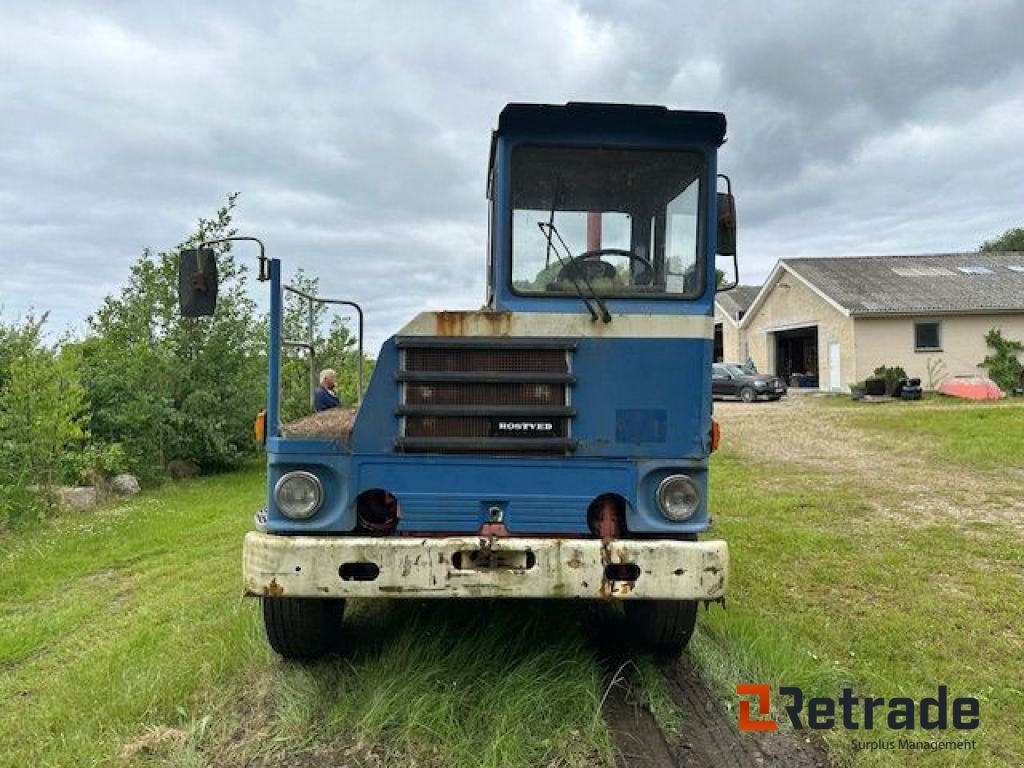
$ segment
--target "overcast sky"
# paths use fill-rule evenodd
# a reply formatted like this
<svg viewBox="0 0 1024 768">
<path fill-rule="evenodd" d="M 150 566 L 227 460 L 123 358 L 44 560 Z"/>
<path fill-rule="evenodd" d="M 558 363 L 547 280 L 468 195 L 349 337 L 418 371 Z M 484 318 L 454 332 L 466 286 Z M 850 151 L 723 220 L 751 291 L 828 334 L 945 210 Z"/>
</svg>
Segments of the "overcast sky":
<svg viewBox="0 0 1024 768">
<path fill-rule="evenodd" d="M 617 101 L 724 111 L 729 133 L 719 166 L 733 178 L 738 200 L 742 281 L 759 283 L 779 257 L 967 251 L 1024 219 L 1024 2 L 824 3 L 555 2 L 140 2 L 52 3 L 3 1 L 0 18 L 0 318 L 9 322 L 32 308 L 51 311 L 51 329 L 84 329 L 84 320 L 108 293 L 117 291 L 144 247 L 167 249 L 189 234 L 197 217 L 211 215 L 229 192 L 241 192 L 236 221 L 242 233 L 260 236 L 285 263 L 320 276 L 322 292 L 363 302 L 375 346 L 420 309 L 477 307 L 483 301 L 486 224 L 484 181 L 490 132 L 505 102 Z"/>
</svg>

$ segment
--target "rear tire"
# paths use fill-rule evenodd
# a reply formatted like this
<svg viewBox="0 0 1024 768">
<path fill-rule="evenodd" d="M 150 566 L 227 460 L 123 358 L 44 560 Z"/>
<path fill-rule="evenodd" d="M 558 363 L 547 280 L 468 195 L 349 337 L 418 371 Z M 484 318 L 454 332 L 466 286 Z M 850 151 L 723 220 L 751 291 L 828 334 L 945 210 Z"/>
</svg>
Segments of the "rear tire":
<svg viewBox="0 0 1024 768">
<path fill-rule="evenodd" d="M 698 605 L 697 601 L 665 600 L 628 600 L 623 603 L 627 631 L 640 644 L 650 650 L 660 654 L 677 654 L 685 648 L 694 633 Z"/>
<path fill-rule="evenodd" d="M 739 396 L 741 400 L 745 403 L 753 402 L 756 398 L 756 393 L 751 387 L 745 387 L 740 390 Z"/>
<path fill-rule="evenodd" d="M 320 657 L 337 648 L 339 632 L 345 605 L 345 600 L 309 598 L 263 597 L 261 601 L 266 635 L 270 645 L 276 653 L 287 659 L 312 659 Z"/>
</svg>

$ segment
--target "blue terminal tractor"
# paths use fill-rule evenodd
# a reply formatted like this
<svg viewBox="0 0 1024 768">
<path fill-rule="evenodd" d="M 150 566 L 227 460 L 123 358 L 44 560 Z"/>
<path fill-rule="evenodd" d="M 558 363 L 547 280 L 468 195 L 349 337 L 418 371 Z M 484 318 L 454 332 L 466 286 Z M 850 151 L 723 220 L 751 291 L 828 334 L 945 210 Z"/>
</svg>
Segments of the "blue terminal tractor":
<svg viewBox="0 0 1024 768">
<path fill-rule="evenodd" d="M 699 603 L 725 599 L 729 553 L 725 541 L 701 538 L 709 530 L 708 461 L 718 439 L 710 400 L 717 254 L 735 258 L 735 206 L 727 178 L 717 174 L 716 157 L 726 135 L 724 115 L 647 106 L 570 103 L 564 106 L 510 104 L 503 110 L 492 138 L 488 179 L 489 233 L 486 306 L 479 311 L 423 312 L 383 344 L 363 400 L 333 434 L 297 438 L 279 423 L 282 287 L 279 261 L 261 256 L 261 276 L 270 283 L 270 370 L 264 438 L 268 457 L 268 501 L 262 524 L 244 539 L 243 569 L 246 592 L 261 597 L 268 642 L 284 657 L 314 657 L 333 649 L 346 598 L 588 598 L 621 602 L 634 640 L 659 651 L 680 650 L 692 635 Z M 181 254 L 182 310 L 192 314 L 212 313 L 216 290 L 215 259 L 208 245 Z"/>
</svg>

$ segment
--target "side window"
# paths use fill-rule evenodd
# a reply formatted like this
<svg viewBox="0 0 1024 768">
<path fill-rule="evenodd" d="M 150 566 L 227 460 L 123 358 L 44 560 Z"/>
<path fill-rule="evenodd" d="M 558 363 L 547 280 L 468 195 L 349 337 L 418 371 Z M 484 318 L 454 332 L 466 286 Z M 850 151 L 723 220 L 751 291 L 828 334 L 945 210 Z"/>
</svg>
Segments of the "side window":
<svg viewBox="0 0 1024 768">
<path fill-rule="evenodd" d="M 916 352 L 927 351 L 941 351 L 940 323 L 937 321 L 925 321 L 923 322 L 915 322 L 914 327 L 914 347 Z"/>
<path fill-rule="evenodd" d="M 725 371 L 723 367 L 717 365 L 713 365 L 712 370 L 712 378 L 716 380 L 720 380 L 726 378 Z"/>
<path fill-rule="evenodd" d="M 698 269 L 698 255 L 697 244 L 699 197 L 700 188 L 699 179 L 695 179 L 689 185 L 667 204 L 665 211 L 665 252 L 667 271 L 667 287 L 670 292 L 691 292 L 697 289 Z"/>
</svg>

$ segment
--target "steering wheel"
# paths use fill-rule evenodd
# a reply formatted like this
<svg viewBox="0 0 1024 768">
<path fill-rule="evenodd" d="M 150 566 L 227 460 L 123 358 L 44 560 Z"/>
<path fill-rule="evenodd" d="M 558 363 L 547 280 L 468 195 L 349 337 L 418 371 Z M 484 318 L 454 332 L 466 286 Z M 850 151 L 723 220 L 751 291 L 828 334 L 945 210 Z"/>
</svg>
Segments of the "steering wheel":
<svg viewBox="0 0 1024 768">
<path fill-rule="evenodd" d="M 611 248 L 603 248 L 584 252 L 570 259 L 557 274 L 556 281 L 584 277 L 588 280 L 592 280 L 604 278 L 613 280 L 617 274 L 615 267 L 599 257 L 604 255 L 623 256 L 642 265 L 643 270 L 634 276 L 634 282 L 639 285 L 649 285 L 654 275 L 654 268 L 650 261 L 630 250 Z"/>
</svg>

